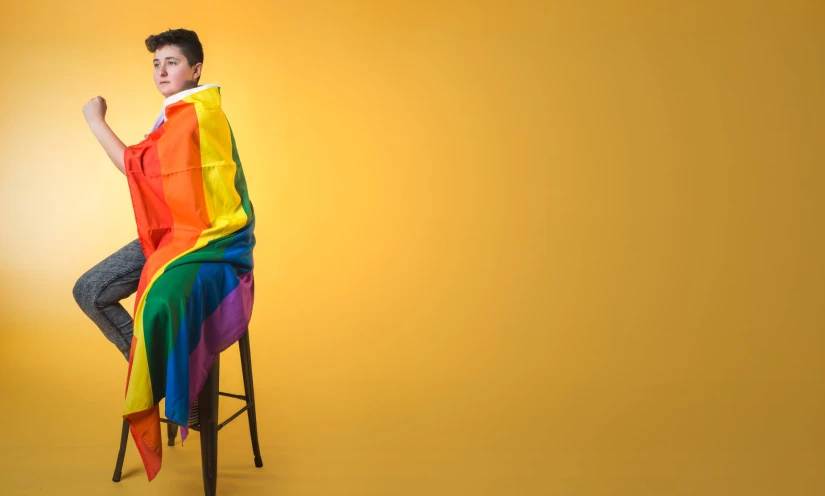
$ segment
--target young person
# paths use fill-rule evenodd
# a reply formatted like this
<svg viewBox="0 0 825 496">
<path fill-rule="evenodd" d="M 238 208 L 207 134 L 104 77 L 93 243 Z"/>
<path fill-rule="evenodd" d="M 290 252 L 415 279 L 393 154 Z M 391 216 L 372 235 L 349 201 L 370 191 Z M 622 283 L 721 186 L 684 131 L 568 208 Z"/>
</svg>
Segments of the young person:
<svg viewBox="0 0 825 496">
<path fill-rule="evenodd" d="M 103 334 L 129 362 L 134 329 L 133 319 L 120 302 L 136 292 L 146 258 L 139 239 L 135 239 L 102 260 L 79 277 L 73 288 L 73 296 L 82 311 L 96 324 Z M 157 89 L 166 98 L 150 134 L 165 122 L 165 107 L 188 95 L 217 85 L 198 86 L 202 71 L 204 58 L 202 46 L 195 32 L 183 29 L 176 29 L 149 36 L 145 41 L 146 48 L 153 53 L 154 81 Z M 86 103 L 83 108 L 85 118 L 93 133 L 119 171 L 125 175 L 124 156 L 126 145 L 118 138 L 105 121 L 106 103 L 104 98 L 97 96 Z M 189 414 L 189 426 L 197 423 L 198 410 L 196 401 Z"/>
<path fill-rule="evenodd" d="M 203 50 L 195 32 L 179 29 L 148 37 L 145 47 L 154 54 L 154 78 L 157 90 L 167 97 L 150 133 L 139 143 L 126 147 L 105 123 L 106 101 L 99 96 L 87 102 L 83 110 L 92 131 L 128 183 L 138 237 L 84 274 L 75 285 L 74 294 L 79 304 L 129 361 L 123 415 L 130 429 L 150 481 L 159 473 L 162 463 L 160 401 L 165 398 L 165 419 L 181 426 L 181 444 L 186 439 L 193 417 L 197 418 L 197 402 L 216 357 L 248 332 L 254 300 L 254 279 L 255 215 L 234 135 L 223 107 L 219 84 L 198 85 L 203 63 Z M 136 292 L 134 315 L 131 319 L 117 300 Z"/>
</svg>

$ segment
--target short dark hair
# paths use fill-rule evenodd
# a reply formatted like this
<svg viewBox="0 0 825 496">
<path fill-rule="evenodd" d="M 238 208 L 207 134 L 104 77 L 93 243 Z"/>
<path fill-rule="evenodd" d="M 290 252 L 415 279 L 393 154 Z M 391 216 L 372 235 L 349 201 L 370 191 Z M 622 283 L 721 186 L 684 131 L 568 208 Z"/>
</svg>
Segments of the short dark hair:
<svg viewBox="0 0 825 496">
<path fill-rule="evenodd" d="M 203 47 L 195 31 L 184 29 L 170 29 L 161 33 L 151 35 L 145 40 L 145 44 L 148 51 L 153 53 L 164 46 L 171 45 L 177 46 L 186 58 L 190 67 L 198 63 L 203 63 L 204 58 Z M 195 83 L 200 79 L 200 75 Z"/>
</svg>

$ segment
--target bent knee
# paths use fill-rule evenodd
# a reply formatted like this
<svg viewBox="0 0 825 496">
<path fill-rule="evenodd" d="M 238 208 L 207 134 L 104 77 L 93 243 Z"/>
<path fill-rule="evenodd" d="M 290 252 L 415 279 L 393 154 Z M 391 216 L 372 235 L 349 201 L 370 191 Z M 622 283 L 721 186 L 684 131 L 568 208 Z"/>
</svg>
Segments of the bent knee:
<svg viewBox="0 0 825 496">
<path fill-rule="evenodd" d="M 78 278 L 78 279 L 75 283 L 72 291 L 74 299 L 80 308 L 85 310 L 92 309 L 96 297 L 95 292 L 95 288 L 93 284 L 91 284 L 91 280 L 88 271 Z"/>
</svg>

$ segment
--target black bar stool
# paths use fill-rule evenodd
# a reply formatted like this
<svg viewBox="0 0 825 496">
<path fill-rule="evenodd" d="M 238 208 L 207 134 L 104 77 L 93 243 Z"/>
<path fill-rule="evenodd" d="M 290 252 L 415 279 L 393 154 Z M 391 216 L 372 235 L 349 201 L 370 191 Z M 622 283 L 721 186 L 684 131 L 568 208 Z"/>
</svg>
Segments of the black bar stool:
<svg viewBox="0 0 825 496">
<path fill-rule="evenodd" d="M 218 431 L 245 411 L 247 411 L 255 465 L 259 468 L 263 466 L 258 440 L 249 336 L 249 328 L 238 341 L 240 354 L 244 388 L 244 395 L 219 392 L 220 354 L 216 355 L 205 383 L 198 397 L 199 415 L 199 424 L 188 428 L 200 432 L 202 467 L 205 495 L 212 496 L 216 495 Z M 218 398 L 221 395 L 246 401 L 246 405 L 222 423 L 218 424 Z M 118 483 L 121 479 L 123 462 L 129 433 L 129 422 L 124 418 L 117 462 L 112 480 Z M 174 446 L 178 425 L 165 418 L 160 418 L 161 422 L 167 423 L 168 446 Z"/>
</svg>

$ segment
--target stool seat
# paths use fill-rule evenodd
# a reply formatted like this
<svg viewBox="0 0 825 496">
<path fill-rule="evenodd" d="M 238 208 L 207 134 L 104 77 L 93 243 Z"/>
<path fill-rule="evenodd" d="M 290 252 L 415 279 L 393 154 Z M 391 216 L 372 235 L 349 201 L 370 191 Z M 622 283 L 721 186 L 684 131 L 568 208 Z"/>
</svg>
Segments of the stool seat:
<svg viewBox="0 0 825 496">
<path fill-rule="evenodd" d="M 263 466 L 258 439 L 249 336 L 248 328 L 237 342 L 239 347 L 244 388 L 244 395 L 233 394 L 219 391 L 220 354 L 216 355 L 203 387 L 197 398 L 199 413 L 197 424 L 188 426 L 189 429 L 200 432 L 201 457 L 205 496 L 212 496 L 216 495 L 218 431 L 244 412 L 247 412 L 255 466 L 259 468 Z M 245 401 L 245 405 L 225 421 L 218 423 L 218 396 L 224 396 Z M 124 418 L 122 427 L 121 440 L 115 469 L 112 481 L 117 482 L 121 481 L 122 470 L 129 430 L 129 422 Z M 160 421 L 167 424 L 168 446 L 174 446 L 178 425 L 166 418 L 161 418 Z"/>
</svg>

